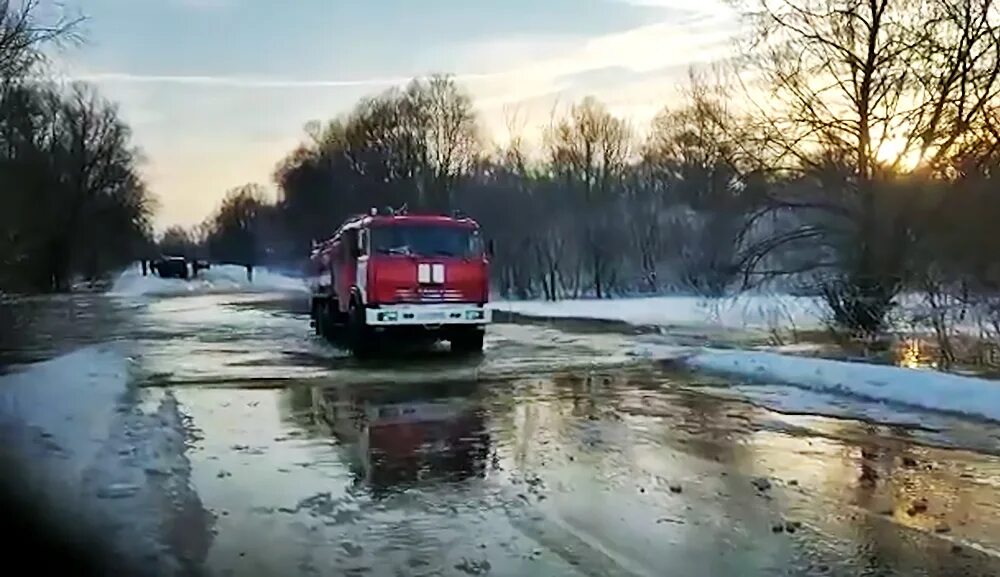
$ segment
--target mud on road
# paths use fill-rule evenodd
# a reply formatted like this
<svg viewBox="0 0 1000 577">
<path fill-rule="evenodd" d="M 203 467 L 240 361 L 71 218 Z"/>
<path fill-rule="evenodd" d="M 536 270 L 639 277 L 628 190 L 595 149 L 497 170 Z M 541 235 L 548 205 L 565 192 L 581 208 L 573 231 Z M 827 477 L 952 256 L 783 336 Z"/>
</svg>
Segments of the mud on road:
<svg viewBox="0 0 1000 577">
<path fill-rule="evenodd" d="M 360 363 L 311 335 L 302 299 L 287 295 L 201 295 L 94 304 L 111 312 L 88 320 L 99 328 L 71 333 L 81 342 L 110 341 L 129 352 L 131 402 L 136 406 L 167 396 L 183 418 L 185 479 L 196 507 L 164 508 L 161 541 L 180 559 L 182 572 L 223 575 L 1000 575 L 1000 459 L 993 455 L 940 446 L 917 429 L 773 410 L 719 393 L 725 384 L 630 356 L 632 336 L 601 331 L 569 332 L 539 325 L 498 324 L 490 328 L 483 357 L 458 359 L 443 351 Z M 43 358 L 65 350 L 56 336 L 18 343 L 17 358 Z M 62 313 L 34 325 L 38 334 L 59 334 Z"/>
</svg>

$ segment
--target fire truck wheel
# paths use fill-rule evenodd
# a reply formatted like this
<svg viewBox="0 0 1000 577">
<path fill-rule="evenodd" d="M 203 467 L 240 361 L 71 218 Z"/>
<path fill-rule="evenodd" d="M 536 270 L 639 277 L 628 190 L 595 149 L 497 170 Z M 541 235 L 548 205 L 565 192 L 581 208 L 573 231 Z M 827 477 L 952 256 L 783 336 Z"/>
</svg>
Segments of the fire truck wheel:
<svg viewBox="0 0 1000 577">
<path fill-rule="evenodd" d="M 476 354 L 482 351 L 484 344 L 484 332 L 479 330 L 471 330 L 469 331 L 463 331 L 454 335 L 450 340 L 452 352 L 460 354 Z"/>
<path fill-rule="evenodd" d="M 338 315 L 338 304 L 335 298 L 322 297 L 313 299 L 311 317 L 316 335 L 323 337 L 328 340 L 335 341 L 340 335 L 339 326 L 335 319 Z"/>
<path fill-rule="evenodd" d="M 322 337 L 328 337 L 329 333 L 329 305 L 327 301 L 323 300 L 324 301 L 317 301 L 314 306 L 314 312 L 315 330 L 316 334 Z"/>
<path fill-rule="evenodd" d="M 360 358 L 369 357 L 376 352 L 375 339 L 375 335 L 365 323 L 365 315 L 364 310 L 356 300 L 352 299 L 349 309 L 348 328 L 348 338 L 352 354 Z"/>
</svg>

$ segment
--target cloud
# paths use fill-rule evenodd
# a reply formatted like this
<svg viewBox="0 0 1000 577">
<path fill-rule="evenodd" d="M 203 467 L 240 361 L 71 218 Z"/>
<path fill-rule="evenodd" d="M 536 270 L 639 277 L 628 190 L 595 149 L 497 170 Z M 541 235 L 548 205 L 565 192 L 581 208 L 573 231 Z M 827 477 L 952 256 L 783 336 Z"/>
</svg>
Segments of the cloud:
<svg viewBox="0 0 1000 577">
<path fill-rule="evenodd" d="M 164 84 L 251 89 L 270 88 L 283 89 L 306 88 L 367 87 L 392 86 L 404 84 L 410 81 L 412 77 L 393 77 L 358 79 L 333 79 L 329 80 L 317 79 L 305 80 L 259 77 L 169 75 L 156 75 L 115 72 L 71 74 L 69 80 L 89 82 L 100 84 Z M 461 82 L 466 82 L 486 79 L 496 75 L 484 74 L 465 74 L 454 77 Z"/>
<path fill-rule="evenodd" d="M 566 89 L 572 90 L 602 88 L 609 86 L 622 85 L 640 81 L 648 77 L 648 73 L 639 71 L 620 65 L 614 65 L 585 70 L 559 76 L 553 81 L 557 84 L 563 85 Z"/>
<path fill-rule="evenodd" d="M 521 63 L 495 79 L 484 80 L 470 87 L 482 109 L 501 108 L 513 102 L 520 102 L 557 93 L 572 95 L 590 93 L 598 95 L 602 92 L 612 93 L 625 86 L 656 80 L 666 75 L 678 78 L 677 72 L 695 64 L 720 60 L 731 55 L 733 36 L 736 30 L 735 22 L 727 13 L 716 13 L 693 20 L 674 21 L 668 20 L 626 31 L 582 40 L 570 49 L 564 48 L 549 56 L 537 55 L 533 60 Z M 469 58 L 476 58 L 473 50 Z"/>
</svg>

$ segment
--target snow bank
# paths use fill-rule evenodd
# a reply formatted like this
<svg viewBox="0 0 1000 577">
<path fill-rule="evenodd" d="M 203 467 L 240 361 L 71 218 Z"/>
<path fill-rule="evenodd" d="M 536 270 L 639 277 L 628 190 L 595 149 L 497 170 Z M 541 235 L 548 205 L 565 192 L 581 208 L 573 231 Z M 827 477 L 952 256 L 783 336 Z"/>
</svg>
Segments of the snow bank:
<svg viewBox="0 0 1000 577">
<path fill-rule="evenodd" d="M 776 382 L 796 387 L 929 410 L 954 413 L 1000 421 L 1000 381 L 942 373 L 936 371 L 791 356 L 765 352 L 708 350 L 685 355 L 679 354 L 676 347 L 667 347 L 658 356 L 655 350 L 651 354 L 664 358 L 679 359 L 687 366 L 708 372 L 745 378 L 755 382 Z"/>
<path fill-rule="evenodd" d="M 4 474 L 19 481 L 23 497 L 43 507 L 58 520 L 72 523 L 72 527 L 100 540 L 110 564 L 134 571 L 137 566 L 149 569 L 150 574 L 178 574 L 179 565 L 164 533 L 167 521 L 198 504 L 189 482 L 190 467 L 184 453 L 186 436 L 176 400 L 168 393 L 151 391 L 140 408 L 140 393 L 129 388 L 130 361 L 114 346 L 102 345 L 82 349 L 51 360 L 22 367 L 20 371 L 0 377 L 0 431 L 5 457 L 11 458 L 15 466 Z"/>
<path fill-rule="evenodd" d="M 781 295 L 755 295 L 730 298 L 712 298 L 677 296 L 599 300 L 567 300 L 554 302 L 534 301 L 500 301 L 493 305 L 494 310 L 510 312 L 527 316 L 545 318 L 577 318 L 620 321 L 634 325 L 667 326 L 706 326 L 719 328 L 765 329 L 795 327 L 800 329 L 822 326 L 823 311 L 822 304 L 815 298 Z"/>
<path fill-rule="evenodd" d="M 160 296 L 213 293 L 266 292 L 300 292 L 308 290 L 302 280 L 267 270 L 261 267 L 255 267 L 253 273 L 253 282 L 247 281 L 245 268 L 237 265 L 214 265 L 211 269 L 200 271 L 197 277 L 189 280 L 163 278 L 153 275 L 143 276 L 138 264 L 124 271 L 114 283 L 108 294 L 116 296 L 140 296 L 147 295 Z"/>
<path fill-rule="evenodd" d="M 83 469 L 95 459 L 101 444 L 109 435 L 119 398 L 126 390 L 128 366 L 125 358 L 111 348 L 89 347 L 52 360 L 32 365 L 20 371 L 0 378 L 0 423 L 7 445 L 15 444 L 30 459 L 43 458 L 52 453 L 60 454 L 59 478 L 68 489 L 80 486 Z"/>
</svg>

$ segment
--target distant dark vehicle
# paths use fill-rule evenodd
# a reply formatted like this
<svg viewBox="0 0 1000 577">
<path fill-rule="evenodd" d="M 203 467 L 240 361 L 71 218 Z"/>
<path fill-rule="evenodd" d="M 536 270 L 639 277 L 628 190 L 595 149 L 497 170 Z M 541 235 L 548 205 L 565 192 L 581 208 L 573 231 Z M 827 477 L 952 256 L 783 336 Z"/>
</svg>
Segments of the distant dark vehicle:
<svg viewBox="0 0 1000 577">
<path fill-rule="evenodd" d="M 197 276 L 199 271 L 203 270 L 207 270 L 211 268 L 209 261 L 198 259 L 191 261 L 191 270 L 193 276 Z"/>
<path fill-rule="evenodd" d="M 162 278 L 178 278 L 186 280 L 191 276 L 191 272 L 188 266 L 188 262 L 184 257 L 170 256 L 166 256 L 152 263 L 152 268 L 155 273 Z"/>
</svg>

